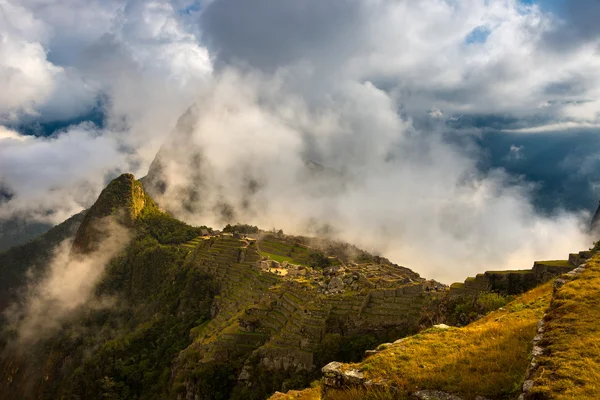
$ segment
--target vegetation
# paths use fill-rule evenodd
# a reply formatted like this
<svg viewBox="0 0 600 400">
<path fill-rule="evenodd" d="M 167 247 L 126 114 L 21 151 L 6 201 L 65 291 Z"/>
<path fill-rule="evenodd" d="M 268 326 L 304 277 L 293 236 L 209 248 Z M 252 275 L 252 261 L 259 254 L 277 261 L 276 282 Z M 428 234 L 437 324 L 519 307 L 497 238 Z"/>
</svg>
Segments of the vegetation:
<svg viewBox="0 0 600 400">
<path fill-rule="evenodd" d="M 78 317 L 64 323 L 61 331 L 48 341 L 28 349 L 27 355 L 33 366 L 46 361 L 43 373 L 48 382 L 37 398 L 104 399 L 162 399 L 170 396 L 171 364 L 179 352 L 191 344 L 190 330 L 209 319 L 212 302 L 216 293 L 213 279 L 185 263 L 188 250 L 176 244 L 197 236 L 200 228 L 191 227 L 160 211 L 143 191 L 137 194 L 138 205 L 143 204 L 143 209 L 136 211 L 136 219 L 130 224 L 134 237 L 126 249 L 108 264 L 104 277 L 96 289 L 96 298 L 92 302 L 112 301 L 111 308 L 83 307 L 73 313 Z M 111 183 L 103 193 L 110 195 L 108 199 L 102 195 L 91 210 L 105 209 L 120 214 L 123 208 L 113 209 L 111 205 L 120 204 L 130 208 L 135 200 L 121 199 L 117 201 L 110 196 L 121 196 L 130 176 L 122 176 Z M 92 217 L 84 219 L 79 230 L 90 231 L 90 227 L 84 225 L 101 214 L 95 213 Z M 26 374 L 20 378 L 29 385 L 40 385 Z M 7 368 L 0 358 L 0 370 Z"/>
<path fill-rule="evenodd" d="M 443 323 L 454 326 L 463 326 L 475 321 L 492 311 L 496 310 L 506 305 L 510 301 L 511 297 L 492 292 L 482 292 L 476 295 L 446 296 L 432 297 L 422 311 L 422 325 L 427 326 Z"/>
<path fill-rule="evenodd" d="M 408 394 L 419 389 L 434 389 L 456 394 L 470 400 L 477 395 L 496 398 L 515 395 L 520 389 L 529 361 L 529 357 L 537 323 L 542 316 L 550 301 L 552 289 L 550 282 L 520 296 L 506 306 L 463 328 L 452 328 L 444 330 L 433 328 L 405 339 L 368 358 L 360 364 L 348 365 L 347 368 L 357 368 L 365 374 L 366 378 L 393 384 L 399 389 L 399 393 L 393 396 L 384 392 L 362 393 L 365 397 L 357 397 L 357 390 L 337 393 L 330 398 L 341 399 L 372 398 L 376 399 L 407 398 Z"/>
<path fill-rule="evenodd" d="M 309 264 L 309 248 L 305 245 L 296 240 L 290 241 L 279 238 L 273 235 L 267 235 L 259 240 L 259 248 L 261 255 L 275 261 L 282 262 L 286 261 L 293 264 L 308 266 Z"/>
<path fill-rule="evenodd" d="M 323 269 L 329 267 L 331 264 L 331 260 L 325 255 L 321 252 L 311 252 L 309 255 L 308 260 L 308 264 L 313 268 L 319 269 Z"/>
<path fill-rule="evenodd" d="M 277 393 L 270 398 L 270 400 L 320 400 L 321 398 L 321 390 L 318 386 L 313 388 L 301 391 L 290 391 L 286 393 Z"/>
<path fill-rule="evenodd" d="M 138 226 L 154 238 L 161 244 L 178 244 L 183 243 L 195 238 L 201 234 L 202 229 L 210 229 L 205 226 L 197 227 L 193 227 L 186 224 L 161 211 L 154 207 L 147 207 L 142 210 L 138 219 Z"/>
<path fill-rule="evenodd" d="M 210 308 L 215 292 L 212 280 L 195 269 L 188 268 L 184 263 L 186 251 L 176 246 L 161 244 L 157 238 L 167 242 L 172 238 L 183 238 L 195 229 L 179 222 L 173 223 L 172 218 L 152 210 L 144 210 L 137 222 L 137 235 L 124 254 L 112 261 L 98 289 L 98 295 L 117 295 L 121 300 L 110 317 L 111 324 L 117 326 L 107 340 L 85 360 L 68 381 L 68 385 L 62 390 L 75 398 L 130 399 L 161 399 L 166 397 L 170 389 L 171 363 L 178 353 L 191 343 L 189 331 L 210 318 Z M 106 331 L 108 327 L 98 323 L 90 325 L 92 330 Z M 77 352 L 91 351 L 81 349 Z"/>
<path fill-rule="evenodd" d="M 254 234 L 256 234 L 260 232 L 259 228 L 256 226 L 249 225 L 245 224 L 240 224 L 232 225 L 228 224 L 223 228 L 223 232 L 228 233 Z"/>
<path fill-rule="evenodd" d="M 572 267 L 568 260 L 551 260 L 547 261 L 544 261 L 536 262 L 542 265 L 554 266 L 561 267 Z"/>
<path fill-rule="evenodd" d="M 112 302 L 109 308 L 86 307 L 76 311 L 55 337 L 26 351 L 40 378 L 36 381 L 15 357 L 6 364 L 0 358 L 0 371 L 18 371 L 21 386 L 30 383 L 38 399 L 128 399 L 147 400 L 177 398 L 259 400 L 278 390 L 293 390 L 286 394 L 276 394 L 273 399 L 321 399 L 321 390 L 317 384 L 301 392 L 293 392 L 319 377 L 319 368 L 333 360 L 354 364 L 344 366 L 361 370 L 369 380 L 399 388 L 397 393 L 379 389 L 354 388 L 327 393 L 327 399 L 379 399 L 404 398 L 417 389 L 443 390 L 470 400 L 479 394 L 491 398 L 512 398 L 519 392 L 529 360 L 537 323 L 551 302 L 552 284 L 547 284 L 514 298 L 486 291 L 475 296 L 447 296 L 434 290 L 410 297 L 396 296 L 395 288 L 386 285 L 376 300 L 386 307 L 394 300 L 411 302 L 409 321 L 394 325 L 370 321 L 361 297 L 354 304 L 349 301 L 356 291 L 343 293 L 326 305 L 327 295 L 309 291 L 312 285 L 259 273 L 254 265 L 260 258 L 258 252 L 272 260 L 310 266 L 317 270 L 348 260 L 377 263 L 382 271 L 387 265 L 397 275 L 417 276 L 411 271 L 393 265 L 387 260 L 335 242 L 311 243 L 308 239 L 268 233 L 250 244 L 230 236 L 206 238 L 199 237 L 205 227 L 192 227 L 161 211 L 130 176 L 124 175 L 109 185 L 88 219 L 108 213 L 118 213 L 125 206 L 133 219 L 129 224 L 133 238 L 125 250 L 110 262 L 96 291 L 96 300 Z M 567 283 L 554 298 L 544 339 L 550 355 L 541 359 L 534 394 L 540 398 L 600 398 L 600 349 L 596 342 L 600 312 L 600 256 L 580 278 Z M 317 368 L 306 371 L 295 365 L 278 368 L 266 367 L 264 360 L 280 352 L 285 357 L 299 348 Z M 361 362 L 365 350 L 417 331 L 417 320 L 422 327 L 440 323 L 465 327 L 429 328 L 392 345 L 378 347 L 380 351 Z M 256 233 L 259 228 L 248 225 L 227 225 L 225 232 Z M 404 314 L 404 306 L 380 313 L 381 319 Z M 343 309 L 361 310 L 358 325 Z M 252 385 L 239 384 L 238 378 L 243 369 Z M 261 354 L 253 351 L 264 345 L 277 352 Z M 565 261 L 549 261 L 542 264 L 564 266 Z M 11 262 L 27 256 L 22 249 Z M 279 342 L 264 343 L 280 333 Z M 349 263 L 350 272 L 361 268 Z M 385 274 L 378 283 L 385 283 Z"/>
<path fill-rule="evenodd" d="M 532 391 L 533 398 L 548 399 L 600 399 L 600 347 L 598 341 L 600 330 L 598 323 L 600 319 L 600 256 L 595 256 L 587 265 L 586 270 L 576 279 L 569 281 L 556 292 L 546 322 L 543 345 L 548 349 L 547 353 L 538 359 L 540 365 L 534 380 L 535 385 Z"/>
</svg>

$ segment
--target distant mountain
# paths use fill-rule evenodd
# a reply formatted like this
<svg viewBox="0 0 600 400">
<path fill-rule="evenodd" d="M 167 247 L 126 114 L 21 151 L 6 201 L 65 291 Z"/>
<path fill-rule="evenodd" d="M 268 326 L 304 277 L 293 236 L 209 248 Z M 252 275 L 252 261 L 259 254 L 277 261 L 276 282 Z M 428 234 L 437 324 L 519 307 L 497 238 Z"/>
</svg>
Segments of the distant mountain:
<svg viewBox="0 0 600 400">
<path fill-rule="evenodd" d="M 17 217 L 4 220 L 0 220 L 0 252 L 4 251 L 12 247 L 23 244 L 43 234 L 51 229 L 54 225 L 46 223 L 26 221 Z"/>
<path fill-rule="evenodd" d="M 43 270 L 53 256 L 53 252 L 57 245 L 63 241 L 73 237 L 85 215 L 85 211 L 75 215 L 33 240 L 21 245 L 13 247 L 3 252 L 0 252 L 0 312 L 4 310 L 10 302 L 14 300 L 19 289 L 25 284 L 28 270 L 34 275 Z"/>
</svg>

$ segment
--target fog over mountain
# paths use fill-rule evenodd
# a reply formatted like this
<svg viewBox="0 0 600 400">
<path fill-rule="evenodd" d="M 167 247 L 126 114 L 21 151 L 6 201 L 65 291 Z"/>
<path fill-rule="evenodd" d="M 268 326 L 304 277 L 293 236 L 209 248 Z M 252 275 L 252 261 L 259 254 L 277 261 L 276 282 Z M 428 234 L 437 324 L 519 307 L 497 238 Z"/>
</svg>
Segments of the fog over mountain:
<svg viewBox="0 0 600 400">
<path fill-rule="evenodd" d="M 0 218 L 4 221 L 55 224 L 90 205 L 108 180 L 125 171 L 143 177 L 158 153 L 150 178 L 166 184 L 154 187 L 156 201 L 189 223 L 218 226 L 230 222 L 242 222 L 292 232 L 334 236 L 381 254 L 426 276 L 446 281 L 457 280 L 481 270 L 530 267 L 532 259 L 550 259 L 592 245 L 585 229 L 600 197 L 598 156 L 600 125 L 600 31 L 595 23 L 600 15 L 596 1 L 438 0 L 410 1 L 348 0 L 285 2 L 273 0 L 152 1 L 0 0 Z"/>
</svg>

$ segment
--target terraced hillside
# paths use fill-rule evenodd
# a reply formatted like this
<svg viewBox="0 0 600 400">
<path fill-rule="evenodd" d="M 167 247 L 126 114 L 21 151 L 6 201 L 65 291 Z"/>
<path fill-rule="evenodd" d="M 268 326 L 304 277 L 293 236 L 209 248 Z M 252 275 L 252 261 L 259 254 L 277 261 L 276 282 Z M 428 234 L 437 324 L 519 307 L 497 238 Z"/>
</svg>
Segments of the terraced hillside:
<svg viewBox="0 0 600 400">
<path fill-rule="evenodd" d="M 309 400 L 322 399 L 450 399 L 454 400 L 467 399 L 593 399 L 600 398 L 600 353 L 596 342 L 600 334 L 598 326 L 600 294 L 600 254 L 592 259 L 575 267 L 570 265 L 570 272 L 520 295 L 507 305 L 462 328 L 438 325 L 414 335 L 381 345 L 374 350 L 366 352 L 363 362 L 348 364 L 333 362 L 323 368 L 323 377 L 318 384 L 309 389 L 274 394 L 272 400 L 302 399 Z M 538 263 L 553 266 L 564 263 Z"/>
<path fill-rule="evenodd" d="M 421 278 L 417 273 L 345 243 L 262 231 L 248 225 L 227 227 L 229 233 L 217 233 L 206 227 L 192 227 L 163 212 L 130 175 L 124 175 L 109 184 L 74 235 L 80 251 L 71 251 L 68 256 L 80 263 L 100 252 L 96 239 L 110 236 L 110 232 L 101 230 L 103 218 L 115 219 L 127 233 L 88 295 L 85 301 L 61 316 L 47 333 L 29 329 L 25 338 L 16 319 L 0 338 L 0 398 L 17 399 L 264 399 L 276 392 L 307 388 L 313 381 L 321 382 L 305 391 L 277 394 L 277 398 L 362 398 L 375 395 L 379 398 L 405 398 L 422 390 L 443 390 L 471 399 L 480 394 L 497 400 L 521 394 L 529 396 L 562 393 L 585 393 L 564 389 L 578 367 L 589 368 L 594 378 L 595 363 L 568 364 L 567 359 L 547 358 L 535 349 L 543 344 L 550 354 L 572 349 L 562 338 L 573 340 L 580 334 L 593 357 L 596 313 L 589 312 L 583 327 L 573 322 L 572 312 L 586 315 L 588 305 L 596 305 L 595 275 L 587 272 L 554 288 L 548 283 L 523 294 L 517 293 L 585 262 L 591 252 L 572 254 L 567 261 L 536 262 L 531 270 L 484 273 L 448 290 L 445 285 Z M 542 342 L 535 327 L 551 303 L 547 333 Z M 539 369 L 532 369 L 529 357 L 536 354 Z M 50 312 L 42 314 L 43 321 L 57 317 Z M 576 354 L 583 359 L 583 347 Z M 465 326 L 449 327 L 440 323 Z"/>
<path fill-rule="evenodd" d="M 265 235 L 258 239 L 237 235 L 224 234 L 207 238 L 197 238 L 182 245 L 189 250 L 188 260 L 193 267 L 215 278 L 219 286 L 219 294 L 214 298 L 211 321 L 191 330 L 195 341 L 179 355 L 174 371 L 175 378 L 186 397 L 200 390 L 201 383 L 193 381 L 200 369 L 211 363 L 235 365 L 237 360 L 238 395 L 248 397 L 247 384 L 260 382 L 265 376 L 270 377 L 262 392 L 253 389 L 256 398 L 278 388 L 286 381 L 298 379 L 302 382 L 313 376 L 326 361 L 328 349 L 323 347 L 323 341 L 334 341 L 337 347 L 345 340 L 369 336 L 371 341 L 384 340 L 386 335 L 402 335 L 417 330 L 423 304 L 434 292 L 426 292 L 423 279 L 411 271 L 379 258 L 379 263 L 358 264 L 348 260 L 346 265 L 337 256 L 320 253 L 320 259 L 328 261 L 325 266 L 310 266 L 313 253 L 325 250 L 330 244 L 312 247 L 305 244 L 307 238 Z M 273 256 L 286 257 L 280 264 Z M 279 270 L 294 271 L 283 275 Z"/>
</svg>

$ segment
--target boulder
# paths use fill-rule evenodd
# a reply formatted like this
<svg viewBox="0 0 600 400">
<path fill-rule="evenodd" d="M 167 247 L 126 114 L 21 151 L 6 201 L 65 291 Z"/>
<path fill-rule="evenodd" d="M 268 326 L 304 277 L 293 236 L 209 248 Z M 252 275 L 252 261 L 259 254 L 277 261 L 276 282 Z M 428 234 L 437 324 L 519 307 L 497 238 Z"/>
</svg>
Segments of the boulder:
<svg viewBox="0 0 600 400">
<path fill-rule="evenodd" d="M 553 284 L 553 291 L 555 292 L 563 286 L 567 282 L 563 279 L 559 278 L 555 280 Z"/>
<path fill-rule="evenodd" d="M 333 277 L 330 281 L 328 285 L 328 289 L 330 292 L 334 292 L 341 291 L 344 289 L 344 284 L 343 280 L 339 277 Z"/>
<path fill-rule="evenodd" d="M 324 386 L 331 388 L 339 388 L 353 386 L 360 386 L 366 381 L 363 373 L 355 369 L 352 369 L 344 371 L 342 369 L 343 363 L 333 361 L 322 368 L 323 377 L 322 380 Z"/>
</svg>

